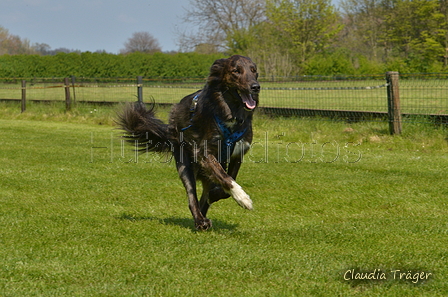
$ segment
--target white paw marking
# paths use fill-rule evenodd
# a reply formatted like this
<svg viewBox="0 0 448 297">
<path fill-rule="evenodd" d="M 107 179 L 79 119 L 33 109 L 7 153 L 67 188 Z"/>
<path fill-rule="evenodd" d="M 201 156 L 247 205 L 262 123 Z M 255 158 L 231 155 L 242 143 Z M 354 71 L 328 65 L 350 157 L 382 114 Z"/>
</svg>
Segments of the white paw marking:
<svg viewBox="0 0 448 297">
<path fill-rule="evenodd" d="M 243 190 L 241 186 L 234 181 L 232 181 L 230 192 L 230 193 L 236 202 L 242 207 L 246 209 L 251 210 L 253 209 L 252 202 L 249 195 Z"/>
</svg>

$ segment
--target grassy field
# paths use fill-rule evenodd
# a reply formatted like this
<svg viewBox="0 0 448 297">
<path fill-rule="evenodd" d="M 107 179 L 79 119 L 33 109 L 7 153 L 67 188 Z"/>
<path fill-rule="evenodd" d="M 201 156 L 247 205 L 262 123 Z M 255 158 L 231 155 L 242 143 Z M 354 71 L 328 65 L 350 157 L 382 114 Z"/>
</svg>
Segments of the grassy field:
<svg viewBox="0 0 448 297">
<path fill-rule="evenodd" d="M 260 116 L 256 117 L 254 144 L 237 179 L 254 201 L 255 211 L 245 211 L 230 199 L 214 204 L 208 214 L 214 224 L 212 231 L 196 232 L 188 209 L 186 197 L 172 162 L 162 156 L 142 155 L 137 159 L 129 147 L 123 147 L 113 124 L 111 109 L 79 109 L 65 114 L 62 106 L 30 105 L 27 112 L 20 114 L 18 105 L 1 103 L 0 108 L 0 226 L 0 296 L 444 296 L 448 295 L 448 212 L 446 178 L 448 159 L 447 130 L 427 125 L 406 125 L 402 136 L 388 136 L 386 123 L 348 124 L 341 122 L 286 118 L 271 119 Z M 167 112 L 161 109 L 161 117 L 166 120 Z M 375 279 L 359 280 L 362 275 Z"/>
<path fill-rule="evenodd" d="M 291 108 L 324 109 L 364 111 L 387 112 L 387 90 L 385 86 L 385 80 L 379 79 L 371 80 L 343 80 L 321 81 L 285 82 L 262 82 L 262 97 L 261 106 Z M 448 114 L 448 103 L 447 99 L 448 87 L 448 80 L 433 79 L 429 80 L 411 80 L 400 80 L 400 89 L 401 107 L 403 113 L 429 114 Z M 136 83 L 131 81 L 115 81 L 108 83 L 90 83 L 78 84 L 75 88 L 71 88 L 72 99 L 80 101 L 104 101 L 123 102 L 136 100 L 137 88 Z M 145 82 L 143 90 L 144 97 L 147 101 L 151 96 L 158 103 L 176 103 L 183 97 L 201 88 L 203 83 L 185 83 L 157 84 L 153 82 Z M 32 84 L 28 83 L 27 96 L 28 100 L 64 100 L 65 95 L 62 83 L 49 83 L 43 84 L 36 83 Z M 19 84 L 5 84 L 0 84 L 0 98 L 15 99 L 21 98 L 21 89 Z"/>
</svg>

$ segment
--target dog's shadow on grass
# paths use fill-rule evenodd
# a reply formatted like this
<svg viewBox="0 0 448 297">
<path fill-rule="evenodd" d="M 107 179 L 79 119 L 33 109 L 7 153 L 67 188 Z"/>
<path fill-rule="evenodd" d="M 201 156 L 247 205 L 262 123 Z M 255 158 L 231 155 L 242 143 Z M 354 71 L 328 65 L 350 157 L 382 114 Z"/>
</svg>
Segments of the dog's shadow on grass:
<svg viewBox="0 0 448 297">
<path fill-rule="evenodd" d="M 200 232 L 195 227 L 192 218 L 188 218 L 174 217 L 163 218 L 148 216 L 138 216 L 125 213 L 117 217 L 117 219 L 135 222 L 140 221 L 156 221 L 163 225 L 170 225 L 179 226 L 186 229 L 190 229 L 193 232 Z M 239 225 L 235 224 L 230 224 L 226 222 L 217 219 L 212 220 L 213 227 L 209 230 L 216 231 L 235 231 Z"/>
</svg>

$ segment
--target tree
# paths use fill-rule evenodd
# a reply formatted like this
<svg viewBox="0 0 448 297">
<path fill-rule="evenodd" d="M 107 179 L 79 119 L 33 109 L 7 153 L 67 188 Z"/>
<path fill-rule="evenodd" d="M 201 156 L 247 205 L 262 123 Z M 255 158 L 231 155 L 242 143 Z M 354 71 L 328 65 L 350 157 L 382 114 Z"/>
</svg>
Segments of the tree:
<svg viewBox="0 0 448 297">
<path fill-rule="evenodd" d="M 392 49 L 394 55 L 404 58 L 409 63 L 415 63 L 414 69 L 418 71 L 431 71 L 430 69 L 437 60 L 446 54 L 445 42 L 446 32 L 443 27 L 444 26 L 445 16 L 441 12 L 438 0 L 396 0 L 389 4 L 385 20 L 385 28 L 383 36 L 384 42 L 386 46 Z"/>
<path fill-rule="evenodd" d="M 439 1 L 440 5 L 440 11 L 444 17 L 442 18 L 444 19 L 442 24 L 441 25 L 442 34 L 444 35 L 442 38 L 442 45 L 444 46 L 445 50 L 445 54 L 443 55 L 444 67 L 448 67 L 448 0 L 441 0 Z"/>
<path fill-rule="evenodd" d="M 0 27 L 0 55 L 7 53 L 6 44 L 7 41 L 9 36 L 9 31 L 5 28 L 1 26 Z"/>
<path fill-rule="evenodd" d="M 241 30 L 248 29 L 261 22 L 265 19 L 264 10 L 264 0 L 190 0 L 191 9 L 187 10 L 183 19 L 185 23 L 190 23 L 198 27 L 198 31 L 193 33 L 178 32 L 179 38 L 179 45 L 182 51 L 190 51 L 202 44 L 207 44 L 218 50 L 228 49 L 227 43 L 233 34 Z"/>
<path fill-rule="evenodd" d="M 247 29 L 238 31 L 231 36 L 229 36 L 229 48 L 230 54 L 239 54 L 249 56 L 257 63 L 259 71 L 265 76 L 274 77 L 285 77 L 297 73 L 297 68 L 294 64 L 294 60 L 287 45 L 270 22 L 266 21 Z"/>
<path fill-rule="evenodd" d="M 383 46 L 380 39 L 384 26 L 384 9 L 382 5 L 383 0 L 343 0 L 341 3 L 341 7 L 343 11 L 345 26 L 342 32 L 342 44 L 346 47 L 351 50 L 353 54 L 362 54 L 372 61 L 377 62 L 383 58 L 382 53 Z"/>
<path fill-rule="evenodd" d="M 0 54 L 8 54 L 12 55 L 21 54 L 36 54 L 35 49 L 31 45 L 29 39 L 22 39 L 16 35 L 11 35 L 7 29 L 1 26 L 0 27 Z"/>
<path fill-rule="evenodd" d="M 289 49 L 290 55 L 295 57 L 297 66 L 303 64 L 315 54 L 325 51 L 332 43 L 337 33 L 343 28 L 339 21 L 339 17 L 334 8 L 331 4 L 331 0 L 267 0 L 267 16 L 270 22 L 277 32 L 276 33 L 281 40 L 281 44 Z"/>
<path fill-rule="evenodd" d="M 132 36 L 128 41 L 124 43 L 124 49 L 120 49 L 120 53 L 125 54 L 136 52 L 149 53 L 161 52 L 161 48 L 156 38 L 147 32 L 135 32 Z"/>
<path fill-rule="evenodd" d="M 51 49 L 51 48 L 48 44 L 44 43 L 35 43 L 34 45 L 33 43 L 33 48 L 34 48 L 36 52 L 40 53 L 42 55 L 48 55 L 50 53 Z"/>
</svg>

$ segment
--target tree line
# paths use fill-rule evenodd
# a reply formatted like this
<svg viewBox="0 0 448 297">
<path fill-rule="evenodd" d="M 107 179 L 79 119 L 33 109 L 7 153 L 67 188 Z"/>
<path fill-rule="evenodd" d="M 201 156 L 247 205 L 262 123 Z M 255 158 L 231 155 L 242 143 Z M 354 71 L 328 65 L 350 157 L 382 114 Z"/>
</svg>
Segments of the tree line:
<svg viewBox="0 0 448 297">
<path fill-rule="evenodd" d="M 330 0 L 192 0 L 192 8 L 185 14 L 185 20 L 194 23 L 201 28 L 198 34 L 182 34 L 180 44 L 187 48 L 207 44 L 207 49 L 220 50 L 248 55 L 257 61 L 263 73 L 275 76 L 285 76 L 305 74 L 353 74 L 376 73 L 392 70 L 403 72 L 439 72 L 448 70 L 448 0 L 340 0 L 338 7 L 334 6 Z"/>
<path fill-rule="evenodd" d="M 250 56 L 258 65 L 263 76 L 327 75 L 340 74 L 376 74 L 388 71 L 398 71 L 403 73 L 422 72 L 442 72 L 448 70 L 448 0 L 340 0 L 337 7 L 329 0 L 191 0 L 191 8 L 184 14 L 184 22 L 195 26 L 199 30 L 178 32 L 179 53 L 162 53 L 158 42 L 148 32 L 137 32 L 127 41 L 119 55 L 108 54 L 103 51 L 92 53 L 82 53 L 65 49 L 53 51 L 45 44 L 30 44 L 29 40 L 11 35 L 0 25 L 0 76 L 10 75 L 23 76 L 59 76 L 70 75 L 93 76 L 124 76 L 128 75 L 163 76 L 200 76 L 207 72 L 211 61 L 216 57 L 238 54 Z M 8 68 L 15 59 L 16 69 Z M 177 65 L 177 60 L 192 64 Z M 19 54 L 19 58 L 3 54 Z M 49 54 L 55 57 L 40 57 Z M 195 52 L 199 57 L 188 53 Z M 204 66 L 202 72 L 197 68 Z M 208 62 L 202 64 L 201 59 Z"/>
</svg>

